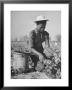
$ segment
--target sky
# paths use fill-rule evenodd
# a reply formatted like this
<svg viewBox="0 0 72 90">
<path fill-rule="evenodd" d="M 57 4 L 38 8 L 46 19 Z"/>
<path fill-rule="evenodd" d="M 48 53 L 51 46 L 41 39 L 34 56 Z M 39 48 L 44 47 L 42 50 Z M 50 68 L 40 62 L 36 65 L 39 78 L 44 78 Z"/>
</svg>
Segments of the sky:
<svg viewBox="0 0 72 90">
<path fill-rule="evenodd" d="M 47 23 L 45 30 L 48 32 L 52 40 L 56 39 L 55 38 L 55 36 L 59 34 L 60 36 L 61 32 L 61 11 L 11 11 L 11 37 L 12 41 L 14 38 L 18 38 L 18 39 L 26 35 L 29 35 L 30 31 L 34 29 L 35 29 L 36 25 L 34 21 L 36 20 L 37 16 L 41 16 L 40 15 L 45 17 L 45 18 L 49 20 Z"/>
</svg>

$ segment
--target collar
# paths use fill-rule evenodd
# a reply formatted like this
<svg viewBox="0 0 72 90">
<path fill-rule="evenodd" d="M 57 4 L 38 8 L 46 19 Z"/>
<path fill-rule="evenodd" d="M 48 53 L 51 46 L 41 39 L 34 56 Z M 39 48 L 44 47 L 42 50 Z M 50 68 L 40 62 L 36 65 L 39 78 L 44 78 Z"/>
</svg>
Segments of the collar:
<svg viewBox="0 0 72 90">
<path fill-rule="evenodd" d="M 41 32 L 39 29 L 38 31 L 36 27 L 35 31 L 36 33 L 40 33 L 43 34 L 44 32 L 45 31 Z"/>
</svg>

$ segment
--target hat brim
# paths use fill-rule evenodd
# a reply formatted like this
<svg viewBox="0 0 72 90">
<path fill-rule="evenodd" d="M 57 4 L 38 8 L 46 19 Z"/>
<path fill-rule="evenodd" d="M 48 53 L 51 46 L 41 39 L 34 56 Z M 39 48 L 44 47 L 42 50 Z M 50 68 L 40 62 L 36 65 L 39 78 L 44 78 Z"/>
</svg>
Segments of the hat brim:
<svg viewBox="0 0 72 90">
<path fill-rule="evenodd" d="M 38 22 L 49 21 L 47 18 L 46 20 L 43 20 L 33 21 L 37 23 Z"/>
</svg>

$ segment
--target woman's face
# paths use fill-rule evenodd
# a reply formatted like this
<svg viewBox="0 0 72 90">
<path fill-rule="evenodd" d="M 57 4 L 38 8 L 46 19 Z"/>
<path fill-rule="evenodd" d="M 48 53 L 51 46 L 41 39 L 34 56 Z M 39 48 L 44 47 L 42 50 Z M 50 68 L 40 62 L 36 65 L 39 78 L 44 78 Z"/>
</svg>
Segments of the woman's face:
<svg viewBox="0 0 72 90">
<path fill-rule="evenodd" d="M 44 31 L 45 30 L 46 22 L 47 21 L 41 22 L 43 21 L 37 23 L 37 29 L 41 31 Z"/>
</svg>

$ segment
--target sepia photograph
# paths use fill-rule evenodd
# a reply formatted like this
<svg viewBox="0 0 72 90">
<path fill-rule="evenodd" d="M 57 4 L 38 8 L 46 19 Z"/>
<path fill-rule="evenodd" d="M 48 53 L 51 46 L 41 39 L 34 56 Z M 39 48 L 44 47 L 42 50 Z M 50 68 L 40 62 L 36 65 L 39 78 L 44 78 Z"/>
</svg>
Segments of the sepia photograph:
<svg viewBox="0 0 72 90">
<path fill-rule="evenodd" d="M 4 4 L 4 85 L 7 86 L 59 86 L 68 85 L 68 22 L 69 24 L 68 17 L 68 8 L 69 8 L 68 4 Z"/>
<path fill-rule="evenodd" d="M 11 11 L 11 79 L 61 79 L 61 11 Z"/>
</svg>

